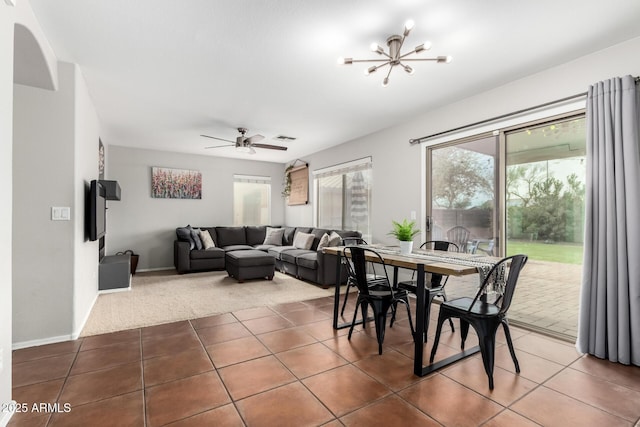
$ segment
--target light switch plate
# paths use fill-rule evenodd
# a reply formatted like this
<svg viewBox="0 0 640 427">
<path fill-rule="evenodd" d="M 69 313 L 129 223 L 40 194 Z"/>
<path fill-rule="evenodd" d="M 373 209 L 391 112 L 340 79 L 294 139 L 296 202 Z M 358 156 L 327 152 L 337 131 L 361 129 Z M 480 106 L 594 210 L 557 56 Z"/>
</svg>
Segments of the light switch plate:
<svg viewBox="0 0 640 427">
<path fill-rule="evenodd" d="M 70 208 L 68 207 L 52 207 L 51 210 L 51 219 L 54 221 L 69 221 L 70 219 Z"/>
</svg>

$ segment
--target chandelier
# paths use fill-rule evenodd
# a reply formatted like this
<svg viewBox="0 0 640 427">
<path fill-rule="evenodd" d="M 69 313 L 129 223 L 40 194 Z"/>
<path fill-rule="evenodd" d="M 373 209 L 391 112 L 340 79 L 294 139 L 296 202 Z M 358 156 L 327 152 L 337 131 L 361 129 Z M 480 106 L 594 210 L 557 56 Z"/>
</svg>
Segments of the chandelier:
<svg viewBox="0 0 640 427">
<path fill-rule="evenodd" d="M 429 58 L 407 58 L 411 55 L 418 54 L 431 48 L 431 43 L 427 41 L 408 52 L 402 55 L 401 50 L 405 40 L 414 26 L 414 22 L 410 20 L 405 23 L 403 35 L 392 35 L 387 40 L 388 52 L 375 42 L 370 45 L 371 51 L 384 57 L 380 59 L 364 59 L 342 58 L 338 58 L 338 64 L 343 65 L 350 65 L 357 62 L 379 62 L 380 64 L 372 66 L 364 70 L 366 75 L 376 72 L 377 70 L 389 65 L 388 71 L 381 85 L 385 87 L 389 84 L 389 77 L 394 67 L 400 66 L 410 75 L 414 75 L 414 69 L 409 65 L 402 62 L 417 61 L 434 61 L 437 63 L 448 63 L 452 61 L 452 56 L 440 56 Z"/>
</svg>

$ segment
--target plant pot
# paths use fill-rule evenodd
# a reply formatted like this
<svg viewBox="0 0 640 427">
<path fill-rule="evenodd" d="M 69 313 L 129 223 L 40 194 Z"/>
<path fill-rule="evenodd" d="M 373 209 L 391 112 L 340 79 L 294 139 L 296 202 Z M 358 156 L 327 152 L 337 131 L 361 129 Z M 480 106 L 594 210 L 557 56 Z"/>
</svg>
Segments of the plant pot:
<svg viewBox="0 0 640 427">
<path fill-rule="evenodd" d="M 399 241 L 400 245 L 400 252 L 401 254 L 406 255 L 411 254 L 413 246 L 413 241 Z"/>
</svg>

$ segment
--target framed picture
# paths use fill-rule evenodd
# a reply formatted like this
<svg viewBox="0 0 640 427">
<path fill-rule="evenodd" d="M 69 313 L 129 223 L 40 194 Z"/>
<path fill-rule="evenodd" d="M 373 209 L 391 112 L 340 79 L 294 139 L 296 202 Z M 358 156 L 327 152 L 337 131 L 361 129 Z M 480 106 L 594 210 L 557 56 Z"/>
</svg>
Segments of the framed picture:
<svg viewBox="0 0 640 427">
<path fill-rule="evenodd" d="M 202 199 L 202 175 L 200 171 L 157 167 L 152 167 L 151 192 L 152 198 L 198 199 Z"/>
<path fill-rule="evenodd" d="M 291 185 L 288 203 L 289 206 L 298 205 L 306 205 L 308 202 L 309 174 L 308 165 L 305 163 L 304 165 L 295 167 L 288 172 L 291 181 Z"/>
</svg>

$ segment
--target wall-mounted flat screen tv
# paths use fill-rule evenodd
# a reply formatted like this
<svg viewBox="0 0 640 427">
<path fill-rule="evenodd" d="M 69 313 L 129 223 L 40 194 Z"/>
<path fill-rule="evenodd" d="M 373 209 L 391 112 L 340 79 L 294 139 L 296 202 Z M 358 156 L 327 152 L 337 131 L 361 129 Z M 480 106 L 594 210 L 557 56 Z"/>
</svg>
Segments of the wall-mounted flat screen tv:
<svg viewBox="0 0 640 427">
<path fill-rule="evenodd" d="M 106 206 L 105 189 L 97 180 L 93 180 L 90 185 L 88 213 L 88 230 L 89 240 L 94 241 L 99 239 L 105 235 L 106 231 Z"/>
</svg>

